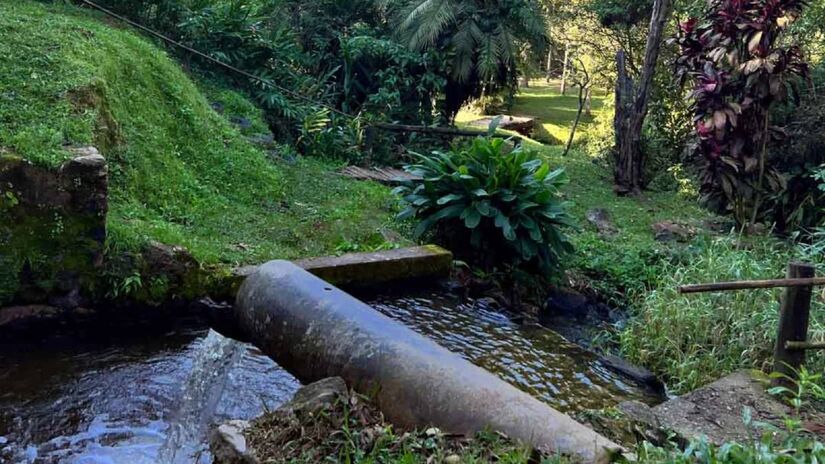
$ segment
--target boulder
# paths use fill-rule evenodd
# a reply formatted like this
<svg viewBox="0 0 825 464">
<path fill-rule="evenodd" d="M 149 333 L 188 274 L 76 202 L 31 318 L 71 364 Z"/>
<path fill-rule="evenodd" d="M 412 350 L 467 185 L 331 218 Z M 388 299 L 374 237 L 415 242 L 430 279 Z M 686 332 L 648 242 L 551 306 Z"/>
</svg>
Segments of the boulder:
<svg viewBox="0 0 825 464">
<path fill-rule="evenodd" d="M 604 208 L 594 208 L 587 211 L 585 216 L 587 221 L 596 228 L 600 235 L 605 236 L 612 236 L 619 232 L 615 224 L 609 211 Z"/>
<path fill-rule="evenodd" d="M 653 230 L 655 240 L 662 242 L 689 242 L 696 234 L 695 228 L 685 225 L 670 221 L 662 221 L 652 225 L 652 232 Z"/>
</svg>

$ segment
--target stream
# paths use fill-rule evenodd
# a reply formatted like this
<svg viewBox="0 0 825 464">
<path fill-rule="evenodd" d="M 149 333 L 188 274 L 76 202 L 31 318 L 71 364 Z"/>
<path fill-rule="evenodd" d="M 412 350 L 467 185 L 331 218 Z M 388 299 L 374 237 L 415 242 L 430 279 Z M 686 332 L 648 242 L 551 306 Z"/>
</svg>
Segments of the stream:
<svg viewBox="0 0 825 464">
<path fill-rule="evenodd" d="M 0 462 L 35 464 L 60 463 L 78 464 L 211 463 L 205 438 L 210 426 L 228 419 L 251 419 L 286 402 L 300 386 L 299 382 L 254 347 L 225 338 L 194 320 L 139 330 L 93 330 L 58 332 L 37 340 L 0 343 Z M 541 326 L 522 326 L 480 302 L 422 289 L 400 296 L 391 293 L 366 299 L 373 307 L 562 411 L 604 407 L 630 398 L 655 403 L 660 399 L 601 364 L 598 358 Z"/>
</svg>

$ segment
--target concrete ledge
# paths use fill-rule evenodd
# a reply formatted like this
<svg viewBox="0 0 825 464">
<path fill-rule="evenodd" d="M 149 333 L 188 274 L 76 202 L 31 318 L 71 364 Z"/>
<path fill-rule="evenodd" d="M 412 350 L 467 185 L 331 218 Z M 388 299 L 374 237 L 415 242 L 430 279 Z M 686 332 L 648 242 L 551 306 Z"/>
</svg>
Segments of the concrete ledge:
<svg viewBox="0 0 825 464">
<path fill-rule="evenodd" d="M 361 287 L 401 280 L 429 277 L 436 278 L 449 277 L 453 263 L 453 256 L 451 252 L 435 245 L 422 246 L 375 252 L 345 254 L 341 256 L 320 257 L 294 261 L 296 265 L 334 285 Z M 244 279 L 256 271 L 260 266 L 246 266 L 234 270 L 232 274 L 234 294 Z"/>
<path fill-rule="evenodd" d="M 368 253 L 357 253 L 347 254 L 337 257 L 321 257 L 295 261 L 294 263 L 320 278 L 335 285 L 352 285 L 361 286 L 406 279 L 425 277 L 448 277 L 452 268 L 453 258 L 452 253 L 435 245 L 424 246 Z"/>
</svg>

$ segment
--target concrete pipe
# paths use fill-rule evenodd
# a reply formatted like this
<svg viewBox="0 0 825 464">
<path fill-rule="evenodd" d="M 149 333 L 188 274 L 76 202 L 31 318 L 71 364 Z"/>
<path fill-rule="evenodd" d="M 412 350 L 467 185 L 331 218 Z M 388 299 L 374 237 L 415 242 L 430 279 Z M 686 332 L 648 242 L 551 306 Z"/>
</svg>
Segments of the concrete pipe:
<svg viewBox="0 0 825 464">
<path fill-rule="evenodd" d="M 238 294 L 234 315 L 237 330 L 301 381 L 307 383 L 338 375 L 357 391 L 375 396 L 378 406 L 392 423 L 407 427 L 435 426 L 446 432 L 471 435 L 488 427 L 547 451 L 572 456 L 584 462 L 608 462 L 622 448 L 597 433 L 403 325 L 381 314 L 364 303 L 287 261 L 272 261 L 262 266 L 245 280 Z"/>
</svg>

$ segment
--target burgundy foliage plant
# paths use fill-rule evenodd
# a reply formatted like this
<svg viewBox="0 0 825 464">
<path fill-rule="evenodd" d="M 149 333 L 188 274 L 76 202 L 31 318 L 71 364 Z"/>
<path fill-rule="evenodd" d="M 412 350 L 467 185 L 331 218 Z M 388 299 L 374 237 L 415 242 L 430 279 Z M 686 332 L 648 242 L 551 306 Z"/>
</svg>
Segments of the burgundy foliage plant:
<svg viewBox="0 0 825 464">
<path fill-rule="evenodd" d="M 767 150 L 769 138 L 780 133 L 771 127 L 769 110 L 772 104 L 791 97 L 798 98 L 798 88 L 809 72 L 799 46 L 783 46 L 779 40 L 786 27 L 798 17 L 805 5 L 805 0 L 713 0 L 702 19 L 693 19 L 680 23 L 678 36 L 675 40 L 682 50 L 676 63 L 677 75 L 681 82 L 691 81 L 693 85 L 689 97 L 692 101 L 696 138 L 691 157 L 697 162 L 703 198 L 714 209 L 731 211 L 740 225 L 754 223 L 765 214 L 767 199 L 784 189 L 784 177 L 770 166 Z"/>
</svg>

